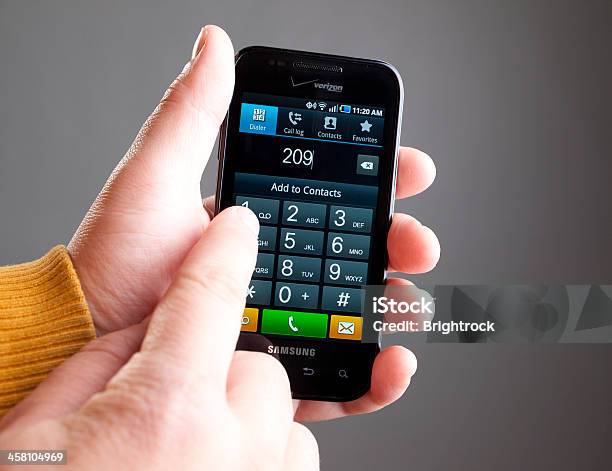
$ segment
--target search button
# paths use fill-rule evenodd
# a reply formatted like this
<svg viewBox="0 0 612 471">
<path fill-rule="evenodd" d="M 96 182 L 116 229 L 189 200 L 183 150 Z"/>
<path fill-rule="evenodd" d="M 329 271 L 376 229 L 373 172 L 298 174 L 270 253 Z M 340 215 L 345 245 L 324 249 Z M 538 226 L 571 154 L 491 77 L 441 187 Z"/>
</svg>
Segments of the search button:
<svg viewBox="0 0 612 471">
<path fill-rule="evenodd" d="M 347 378 L 349 377 L 346 369 L 341 369 L 339 370 L 338 371 L 338 376 L 341 378 L 349 379 Z"/>
</svg>

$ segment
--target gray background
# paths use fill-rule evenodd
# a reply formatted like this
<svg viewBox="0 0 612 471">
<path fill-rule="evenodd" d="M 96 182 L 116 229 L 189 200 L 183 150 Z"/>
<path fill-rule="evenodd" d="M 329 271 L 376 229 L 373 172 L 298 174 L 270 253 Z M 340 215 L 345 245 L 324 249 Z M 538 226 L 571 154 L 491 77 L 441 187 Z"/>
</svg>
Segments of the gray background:
<svg viewBox="0 0 612 471">
<path fill-rule="evenodd" d="M 434 157 L 439 172 L 432 190 L 397 205 L 437 230 L 444 250 L 436 271 L 413 279 L 429 283 L 612 282 L 612 198 L 608 184 L 612 171 L 611 119 L 612 107 L 612 1 L 308 0 L 224 1 L 0 1 L 0 263 L 10 263 L 35 258 L 54 243 L 67 241 L 104 181 L 171 80 L 186 61 L 199 26 L 211 22 L 226 27 L 237 48 L 254 43 L 384 59 L 396 64 L 404 79 L 406 98 L 402 143 L 422 148 Z M 430 345 L 415 346 L 420 368 L 407 395 L 381 413 L 311 426 L 319 439 L 323 469 L 453 469 L 486 470 L 547 469 L 608 469 L 612 412 L 609 346 L 553 345 Z M 210 165 L 203 183 L 208 192 L 213 190 L 214 170 Z"/>
</svg>

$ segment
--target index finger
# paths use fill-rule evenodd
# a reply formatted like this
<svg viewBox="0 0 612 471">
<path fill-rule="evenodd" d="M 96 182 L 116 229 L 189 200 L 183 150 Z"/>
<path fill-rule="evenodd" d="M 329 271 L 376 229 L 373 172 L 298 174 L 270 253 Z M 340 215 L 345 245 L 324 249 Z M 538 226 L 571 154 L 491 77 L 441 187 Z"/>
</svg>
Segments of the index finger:
<svg viewBox="0 0 612 471">
<path fill-rule="evenodd" d="M 142 348 L 143 353 L 166 355 L 174 365 L 191 372 L 193 377 L 210 377 L 225 389 L 227 375 L 239 333 L 241 320 L 246 298 L 247 287 L 255 266 L 259 225 L 256 217 L 249 209 L 241 207 L 231 207 L 218 214 L 208 226 L 199 242 L 195 245 L 184 261 L 173 283 L 153 314 Z"/>
</svg>

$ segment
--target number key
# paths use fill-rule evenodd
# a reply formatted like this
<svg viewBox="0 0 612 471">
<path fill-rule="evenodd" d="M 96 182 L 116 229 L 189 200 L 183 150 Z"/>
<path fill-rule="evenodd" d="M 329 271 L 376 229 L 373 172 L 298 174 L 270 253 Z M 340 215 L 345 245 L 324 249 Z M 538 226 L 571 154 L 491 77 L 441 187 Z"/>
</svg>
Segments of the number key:
<svg viewBox="0 0 612 471">
<path fill-rule="evenodd" d="M 372 222 L 373 210 L 365 208 L 331 206 L 329 225 L 330 229 L 338 229 L 343 231 L 360 232 L 370 232 Z"/>
<path fill-rule="evenodd" d="M 281 229 L 280 250 L 284 252 L 315 255 L 321 255 L 323 250 L 323 241 L 324 233 L 320 231 L 311 231 L 307 230 L 283 228 Z"/>
<path fill-rule="evenodd" d="M 276 306 L 281 306 L 302 308 L 309 309 L 316 309 L 318 304 L 319 287 L 318 285 L 310 284 L 284 283 L 278 282 L 276 285 L 275 298 L 274 302 Z"/>
<path fill-rule="evenodd" d="M 276 240 L 277 228 L 272 226 L 265 226 L 261 225 L 260 228 L 258 238 L 258 246 L 259 250 L 266 251 L 274 251 L 276 248 Z"/>
<path fill-rule="evenodd" d="M 353 285 L 365 285 L 367 282 L 368 263 L 328 259 L 326 261 L 324 282 L 330 284 Z"/>
<path fill-rule="evenodd" d="M 363 259 L 367 259 L 369 254 L 370 241 L 370 237 L 366 236 L 350 234 L 336 233 L 331 232 L 328 234 L 327 253 L 328 256 L 330 256 Z"/>
<path fill-rule="evenodd" d="M 267 253 L 258 253 L 257 256 L 255 269 L 253 273 L 254 277 L 268 278 L 272 278 L 274 269 L 274 263 L 275 255 Z"/>
<path fill-rule="evenodd" d="M 278 260 L 277 277 L 280 279 L 284 279 L 300 281 L 319 282 L 321 275 L 321 258 L 299 257 L 280 255 Z"/>
<path fill-rule="evenodd" d="M 274 200 L 244 196 L 236 196 L 236 204 L 246 207 L 252 210 L 259 219 L 260 223 L 266 224 L 275 224 L 278 222 L 279 204 L 279 200 Z"/>
<path fill-rule="evenodd" d="M 321 204 L 285 201 L 283 205 L 283 212 L 282 221 L 284 225 L 310 227 L 322 228 L 325 226 L 326 206 Z"/>
</svg>

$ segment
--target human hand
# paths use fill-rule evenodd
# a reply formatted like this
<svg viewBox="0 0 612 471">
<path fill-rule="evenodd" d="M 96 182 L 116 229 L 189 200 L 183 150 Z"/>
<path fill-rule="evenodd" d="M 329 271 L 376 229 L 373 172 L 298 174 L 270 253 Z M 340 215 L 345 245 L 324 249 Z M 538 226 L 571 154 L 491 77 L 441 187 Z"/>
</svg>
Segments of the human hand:
<svg viewBox="0 0 612 471">
<path fill-rule="evenodd" d="M 160 104 L 146 122 L 135 141 L 107 182 L 70 243 L 69 248 L 98 332 L 104 334 L 137 324 L 150 313 L 171 284 L 183 259 L 207 227 L 212 216 L 211 198 L 206 200 L 207 212 L 203 207 L 200 192 L 200 180 L 231 97 L 234 79 L 233 48 L 227 35 L 219 28 L 209 26 L 202 31 L 196 42 L 192 59 L 166 93 Z M 302 401 L 296 405 L 299 420 L 320 420 L 349 414 L 369 412 L 385 406 L 401 396 L 416 368 L 415 356 L 402 347 L 391 347 L 381 352 L 375 362 L 370 392 L 358 400 L 343 404 Z M 409 273 L 428 271 L 436 264 L 439 254 L 439 244 L 433 232 L 408 215 L 395 214 L 388 240 L 390 270 Z M 430 185 L 435 175 L 435 168 L 430 158 L 416 149 L 400 148 L 396 197 L 402 198 L 419 193 Z M 109 351 L 122 348 L 106 342 L 105 346 Z M 396 278 L 393 283 L 406 283 Z"/>
<path fill-rule="evenodd" d="M 66 449 L 70 469 L 124 469 L 305 470 L 318 469 L 318 446 L 308 429 L 294 421 L 289 382 L 283 366 L 270 355 L 253 352 L 234 352 L 245 302 L 245 292 L 255 265 L 259 224 L 254 214 L 241 206 L 222 211 L 210 224 L 178 269 L 173 282 L 147 322 L 143 322 L 97 339 L 56 369 L 32 394 L 10 412 L 0 423 L 0 444 L 7 449 Z M 115 346 L 110 354 L 108 343 Z"/>
</svg>

